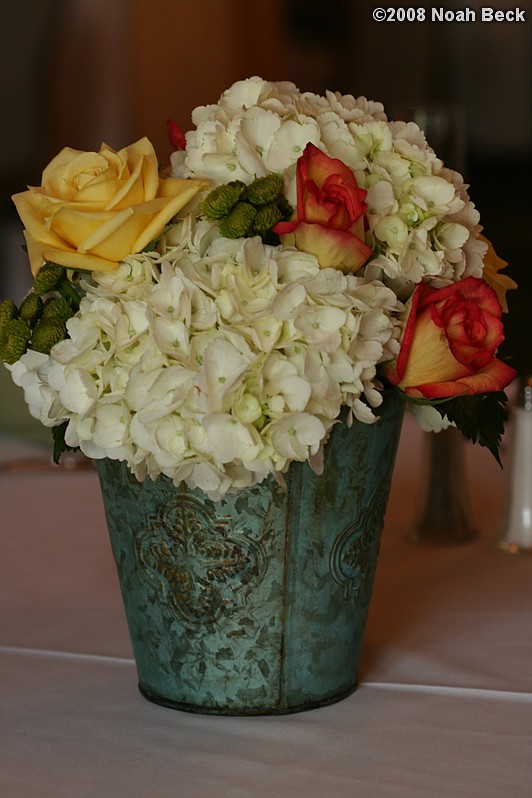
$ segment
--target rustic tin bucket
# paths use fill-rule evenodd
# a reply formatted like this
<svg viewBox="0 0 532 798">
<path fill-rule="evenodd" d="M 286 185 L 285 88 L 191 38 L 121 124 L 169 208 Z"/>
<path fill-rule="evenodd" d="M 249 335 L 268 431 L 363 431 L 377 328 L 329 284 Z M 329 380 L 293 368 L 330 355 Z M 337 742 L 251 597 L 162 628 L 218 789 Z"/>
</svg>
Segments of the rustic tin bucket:
<svg viewBox="0 0 532 798">
<path fill-rule="evenodd" d="M 272 478 L 213 503 L 201 491 L 175 487 L 167 477 L 138 483 L 123 464 L 109 460 L 97 461 L 110 535 L 118 571 L 142 694 L 157 703 L 194 712 L 224 714 L 277 714 L 295 712 L 334 702 L 350 694 L 357 685 L 357 669 L 373 582 L 380 537 L 403 414 L 403 401 L 391 394 L 376 425 L 336 424 L 326 449 L 324 474 L 317 477 L 306 464 L 292 464 L 283 489 Z"/>
</svg>

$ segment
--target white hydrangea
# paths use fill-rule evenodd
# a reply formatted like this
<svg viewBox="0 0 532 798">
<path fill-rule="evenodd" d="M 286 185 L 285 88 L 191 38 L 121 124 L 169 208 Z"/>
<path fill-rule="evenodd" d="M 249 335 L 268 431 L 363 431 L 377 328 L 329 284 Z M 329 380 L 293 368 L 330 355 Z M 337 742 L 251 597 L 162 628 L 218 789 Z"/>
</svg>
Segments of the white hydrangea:
<svg viewBox="0 0 532 798">
<path fill-rule="evenodd" d="M 375 419 L 371 409 L 383 401 L 376 379 L 377 364 L 396 355 L 399 324 L 395 315 L 401 308 L 394 293 L 380 281 L 371 282 L 330 269 L 320 269 L 315 257 L 292 249 L 264 245 L 259 238 L 233 240 L 209 237 L 205 224 L 187 219 L 177 224 L 161 243 L 160 253 L 146 253 L 126 259 L 111 280 L 108 274 L 95 274 L 83 284 L 84 295 L 78 313 L 68 323 L 69 338 L 56 345 L 48 356 L 28 351 L 12 369 L 15 381 L 24 388 L 32 414 L 49 427 L 68 421 L 65 439 L 70 446 L 77 446 L 90 457 L 125 460 L 139 479 L 163 474 L 208 492 L 213 498 L 263 479 L 267 474 L 282 474 L 293 460 L 315 459 L 343 405 L 347 405 L 353 416 L 371 424 Z"/>
<path fill-rule="evenodd" d="M 180 177 L 207 177 L 216 185 L 238 179 L 248 183 L 271 172 L 284 174 L 286 199 L 296 205 L 296 164 L 307 143 L 311 142 L 331 157 L 338 158 L 353 170 L 359 186 L 368 190 L 368 229 L 365 242 L 374 250 L 373 273 L 406 297 L 420 281 L 429 281 L 438 287 L 469 276 L 482 276 L 482 250 L 477 239 L 480 230 L 478 214 L 468 196 L 462 177 L 446 167 L 427 144 L 424 134 L 414 122 L 388 122 L 382 106 L 365 98 L 329 92 L 323 97 L 308 92 L 303 94 L 291 83 L 275 83 L 255 77 L 236 83 L 222 95 L 218 103 L 195 109 L 192 118 L 195 129 L 186 133 L 187 150 L 172 155 L 173 175 Z"/>
</svg>

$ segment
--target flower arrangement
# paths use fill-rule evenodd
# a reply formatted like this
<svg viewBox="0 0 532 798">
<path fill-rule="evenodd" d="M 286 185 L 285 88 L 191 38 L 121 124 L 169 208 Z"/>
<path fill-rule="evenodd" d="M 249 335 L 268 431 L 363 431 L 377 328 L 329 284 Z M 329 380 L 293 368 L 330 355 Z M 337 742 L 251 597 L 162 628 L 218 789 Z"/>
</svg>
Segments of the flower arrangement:
<svg viewBox="0 0 532 798">
<path fill-rule="evenodd" d="M 13 196 L 22 221 L 35 286 L 18 308 L 8 299 L 0 305 L 0 352 L 17 384 L 22 386 L 31 414 L 54 431 L 56 458 L 66 448 L 80 448 L 88 457 L 124 460 L 138 480 L 162 474 L 201 489 L 215 499 L 273 475 L 280 481 L 292 461 L 307 461 L 319 472 L 323 445 L 345 407 L 348 422 L 379 423 L 377 410 L 387 390 L 400 390 L 424 426 L 437 429 L 452 423 L 497 454 L 504 417 L 504 387 L 515 377 L 514 370 L 495 356 L 504 336 L 501 318 L 507 288 L 515 287 L 481 233 L 479 217 L 460 175 L 444 166 L 415 123 L 389 122 L 380 103 L 329 92 L 324 97 L 302 92 L 289 82 L 273 83 L 256 77 L 235 83 L 216 104 L 194 109 L 193 128 L 185 134 L 171 121 L 169 131 L 175 148 L 167 174 L 160 176 L 152 144 L 145 138 L 117 153 L 105 144 L 97 154 L 65 149 L 43 170 L 42 185 Z"/>
</svg>

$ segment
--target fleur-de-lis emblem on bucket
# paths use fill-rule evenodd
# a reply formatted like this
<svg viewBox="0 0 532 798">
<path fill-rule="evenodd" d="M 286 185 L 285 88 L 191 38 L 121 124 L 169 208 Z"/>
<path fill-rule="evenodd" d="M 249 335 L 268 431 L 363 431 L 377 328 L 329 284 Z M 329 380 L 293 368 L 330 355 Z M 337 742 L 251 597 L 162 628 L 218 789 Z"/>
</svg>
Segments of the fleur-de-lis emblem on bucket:
<svg viewBox="0 0 532 798">
<path fill-rule="evenodd" d="M 387 498 L 387 490 L 377 490 L 373 495 L 368 505 L 364 507 L 360 506 L 355 519 L 343 529 L 334 542 L 330 557 L 330 565 L 331 573 L 336 582 L 344 588 L 344 599 L 353 600 L 358 608 L 363 609 L 369 605 L 376 562 L 376 552 L 379 546 L 379 540 Z"/>
<path fill-rule="evenodd" d="M 158 595 L 178 618 L 194 624 L 214 623 L 237 602 L 245 601 L 246 594 L 251 585 L 261 581 L 265 568 L 265 561 L 260 544 L 234 528 L 234 520 L 216 517 L 209 505 L 190 495 L 182 494 L 161 506 L 157 513 L 148 517 L 148 524 L 136 538 L 137 561 L 145 578 L 157 588 Z"/>
</svg>

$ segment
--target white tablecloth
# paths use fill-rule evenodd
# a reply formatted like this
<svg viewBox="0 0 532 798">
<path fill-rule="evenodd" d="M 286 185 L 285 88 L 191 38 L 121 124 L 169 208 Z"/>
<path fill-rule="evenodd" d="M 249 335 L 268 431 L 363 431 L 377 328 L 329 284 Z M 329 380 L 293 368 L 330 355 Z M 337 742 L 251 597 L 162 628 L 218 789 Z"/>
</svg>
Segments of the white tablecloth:
<svg viewBox="0 0 532 798">
<path fill-rule="evenodd" d="M 422 435 L 409 418 L 404 427 L 384 533 L 357 692 L 338 704 L 296 715 L 252 718 L 198 716 L 154 706 L 140 696 L 95 472 L 91 468 L 67 472 L 47 469 L 45 452 L 5 439 L 0 444 L 0 461 L 36 459 L 43 469 L 0 468 L 1 534 L 0 589 L 0 795 L 10 798 L 90 798 L 241 797 L 336 798 L 532 798 L 532 556 L 503 554 L 495 545 L 497 523 L 503 500 L 504 476 L 485 450 L 466 446 L 471 513 L 480 535 L 473 543 L 446 548 L 425 548 L 405 540 L 415 507 L 421 466 Z"/>
</svg>

